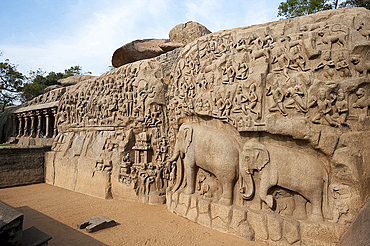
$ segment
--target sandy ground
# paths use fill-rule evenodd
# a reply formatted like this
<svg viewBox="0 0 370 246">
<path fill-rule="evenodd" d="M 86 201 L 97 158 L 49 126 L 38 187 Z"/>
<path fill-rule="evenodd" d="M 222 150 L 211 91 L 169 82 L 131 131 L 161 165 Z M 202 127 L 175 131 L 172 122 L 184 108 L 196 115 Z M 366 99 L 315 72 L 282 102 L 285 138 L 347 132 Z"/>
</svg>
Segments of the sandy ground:
<svg viewBox="0 0 370 246">
<path fill-rule="evenodd" d="M 24 214 L 24 229 L 34 226 L 53 237 L 48 245 L 87 245 L 91 246 L 100 245 L 241 245 L 246 246 L 265 245 L 260 243 L 248 241 L 244 239 L 229 235 L 204 227 L 172 213 L 167 210 L 165 205 L 150 205 L 120 200 L 105 200 L 89 196 L 46 184 L 38 184 L 26 186 L 0 189 L 0 200 L 14 207 Z M 103 215 L 116 221 L 119 225 L 93 233 L 88 233 L 84 230 L 77 229 L 76 224 L 91 217 Z"/>
</svg>

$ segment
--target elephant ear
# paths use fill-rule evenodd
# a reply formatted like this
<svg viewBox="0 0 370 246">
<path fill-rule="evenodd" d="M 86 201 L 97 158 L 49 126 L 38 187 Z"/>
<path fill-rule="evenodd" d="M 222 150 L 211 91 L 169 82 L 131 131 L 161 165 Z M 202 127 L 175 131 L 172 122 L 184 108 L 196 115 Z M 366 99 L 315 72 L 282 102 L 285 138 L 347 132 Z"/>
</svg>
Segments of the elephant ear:
<svg viewBox="0 0 370 246">
<path fill-rule="evenodd" d="M 268 150 L 264 148 L 255 148 L 255 165 L 256 167 L 259 171 L 263 169 L 266 164 L 270 162 L 270 158 Z"/>
<path fill-rule="evenodd" d="M 193 129 L 190 127 L 185 127 L 184 130 L 184 139 L 185 149 L 185 153 L 187 153 L 191 142 L 192 142 Z"/>
</svg>

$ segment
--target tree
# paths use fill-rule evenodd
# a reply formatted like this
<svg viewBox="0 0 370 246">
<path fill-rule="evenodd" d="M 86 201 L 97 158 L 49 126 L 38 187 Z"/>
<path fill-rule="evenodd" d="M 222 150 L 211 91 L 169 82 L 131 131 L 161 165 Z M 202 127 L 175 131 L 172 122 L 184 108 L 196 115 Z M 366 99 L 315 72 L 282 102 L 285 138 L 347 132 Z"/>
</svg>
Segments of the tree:
<svg viewBox="0 0 370 246">
<path fill-rule="evenodd" d="M 1 112 L 3 112 L 6 106 L 10 104 L 19 99 L 22 91 L 25 77 L 22 73 L 17 71 L 17 66 L 11 63 L 7 58 L 4 62 L 0 62 L 0 104 L 2 105 Z"/>
<path fill-rule="evenodd" d="M 343 7 L 363 7 L 370 10 L 370 0 L 348 0 L 343 2 L 338 6 Z"/>
<path fill-rule="evenodd" d="M 59 85 L 58 80 L 64 78 L 70 77 L 71 76 L 87 74 L 91 74 L 91 72 L 83 72 L 82 67 L 77 65 L 78 66 L 72 66 L 69 68 L 64 70 L 64 73 L 58 72 L 59 73 L 53 72 L 49 72 L 46 76 L 46 72 L 40 69 L 36 71 L 30 71 L 28 79 L 28 83 L 24 85 L 24 91 L 22 95 L 22 102 L 27 101 L 32 99 L 44 93 L 44 89 L 49 86 L 54 85 Z"/>
<path fill-rule="evenodd" d="M 339 0 L 286 0 L 286 2 L 280 2 L 278 9 L 278 17 L 287 18 L 291 18 L 315 13 L 324 10 L 340 8 L 345 7 L 364 7 L 370 10 L 370 0 L 347 0 L 343 2 L 338 5 Z"/>
<path fill-rule="evenodd" d="M 286 0 L 286 2 L 282 2 L 279 4 L 278 11 L 278 17 L 287 18 L 291 18 L 299 16 L 302 16 L 315 13 L 319 11 L 331 9 L 337 4 L 337 1 L 332 2 L 327 0 Z"/>
</svg>

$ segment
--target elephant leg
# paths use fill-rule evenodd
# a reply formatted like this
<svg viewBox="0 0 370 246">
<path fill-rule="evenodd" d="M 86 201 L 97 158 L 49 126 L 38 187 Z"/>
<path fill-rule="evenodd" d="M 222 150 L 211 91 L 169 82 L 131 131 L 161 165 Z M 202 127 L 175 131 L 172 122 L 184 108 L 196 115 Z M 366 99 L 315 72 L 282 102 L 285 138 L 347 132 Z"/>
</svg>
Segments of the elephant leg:
<svg viewBox="0 0 370 246">
<path fill-rule="evenodd" d="M 224 205 L 228 206 L 232 205 L 233 201 L 233 194 L 234 182 L 229 180 L 224 180 L 224 182 L 222 182 L 222 194 L 220 199 L 219 202 L 220 203 Z"/>
<path fill-rule="evenodd" d="M 269 189 L 271 188 L 271 186 L 268 182 L 267 184 L 267 180 L 261 177 L 260 188 L 260 192 L 259 196 L 261 200 L 265 202 L 270 208 L 272 208 L 274 204 L 273 196 L 267 194 Z"/>
<path fill-rule="evenodd" d="M 187 185 L 184 191 L 184 193 L 189 195 L 194 193 L 195 191 L 196 181 L 196 177 L 198 166 L 197 168 L 194 164 L 190 164 L 186 163 L 185 164 L 187 179 Z"/>
<path fill-rule="evenodd" d="M 322 206 L 322 199 L 323 195 L 321 191 L 319 192 L 317 192 L 312 196 L 310 201 L 312 205 L 312 212 L 309 219 L 312 221 L 323 221 Z"/>
</svg>

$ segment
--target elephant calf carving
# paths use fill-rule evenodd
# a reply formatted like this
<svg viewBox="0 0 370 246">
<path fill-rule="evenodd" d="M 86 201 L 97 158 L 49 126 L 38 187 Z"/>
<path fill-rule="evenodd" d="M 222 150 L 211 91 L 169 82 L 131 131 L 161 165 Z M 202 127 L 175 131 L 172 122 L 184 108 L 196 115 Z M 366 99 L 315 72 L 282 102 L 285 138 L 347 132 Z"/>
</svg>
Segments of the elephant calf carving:
<svg viewBox="0 0 370 246">
<path fill-rule="evenodd" d="M 252 179 L 252 174 L 256 171 L 260 171 L 260 177 L 259 198 L 272 208 L 274 204 L 273 196 L 268 194 L 269 189 L 274 186 L 279 186 L 296 192 L 300 194 L 312 204 L 312 212 L 310 216 L 310 220 L 323 220 L 322 208 L 324 197 L 327 202 L 327 197 L 328 175 L 324 163 L 318 159 L 303 152 L 285 147 L 273 145 L 266 146 L 256 141 L 250 140 L 244 144 L 240 157 L 240 173 L 247 187 L 241 187 L 242 197 L 245 199 L 251 199 L 254 194 L 254 183 Z"/>
<path fill-rule="evenodd" d="M 239 146 L 235 139 L 234 139 L 229 135 L 209 127 L 196 124 L 183 124 L 179 129 L 178 136 L 177 134 L 173 155 L 169 160 L 169 162 L 175 161 L 180 157 L 183 161 L 185 169 L 187 185 L 184 191 L 187 194 L 193 194 L 195 191 L 197 170 L 201 168 L 214 174 L 218 180 L 222 188 L 222 193 L 219 202 L 225 205 L 231 205 L 233 202 L 233 190 L 238 177 L 239 165 Z"/>
</svg>

